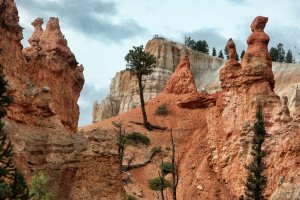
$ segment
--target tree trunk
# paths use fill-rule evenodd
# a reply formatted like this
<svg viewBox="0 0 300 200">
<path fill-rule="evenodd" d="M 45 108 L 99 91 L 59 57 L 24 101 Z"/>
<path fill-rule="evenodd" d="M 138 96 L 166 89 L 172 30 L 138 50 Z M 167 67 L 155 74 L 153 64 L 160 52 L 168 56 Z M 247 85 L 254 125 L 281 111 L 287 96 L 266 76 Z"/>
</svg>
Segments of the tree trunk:
<svg viewBox="0 0 300 200">
<path fill-rule="evenodd" d="M 172 186 L 173 200 L 176 200 L 176 191 L 178 183 L 178 177 L 179 179 L 178 172 L 178 171 L 175 160 L 175 147 L 174 140 L 172 132 L 172 128 L 170 131 L 171 140 L 172 150 L 172 157 L 171 155 L 172 163 Z"/>
<path fill-rule="evenodd" d="M 143 124 L 145 128 L 149 130 L 151 127 L 152 126 L 148 123 L 147 118 L 145 107 L 144 97 L 143 92 L 142 80 L 142 76 L 138 75 L 137 76 L 139 88 L 139 93 L 141 105 L 142 114 L 143 120 Z"/>
</svg>

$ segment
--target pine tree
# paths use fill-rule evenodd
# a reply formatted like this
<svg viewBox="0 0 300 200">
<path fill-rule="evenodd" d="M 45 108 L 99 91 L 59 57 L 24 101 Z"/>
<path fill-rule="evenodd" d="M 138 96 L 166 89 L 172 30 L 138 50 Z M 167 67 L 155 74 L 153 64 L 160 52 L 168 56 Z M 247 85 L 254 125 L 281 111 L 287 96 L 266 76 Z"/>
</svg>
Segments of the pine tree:
<svg viewBox="0 0 300 200">
<path fill-rule="evenodd" d="M 218 54 L 218 57 L 224 59 L 224 56 L 222 50 L 220 50 Z"/>
<path fill-rule="evenodd" d="M 239 56 L 237 52 L 236 53 L 236 61 L 239 61 Z"/>
<path fill-rule="evenodd" d="M 283 62 L 285 59 L 285 50 L 283 49 L 283 45 L 284 44 L 280 43 L 277 45 L 278 57 L 278 62 Z"/>
<path fill-rule="evenodd" d="M 213 47 L 212 52 L 212 56 L 216 56 L 217 55 L 215 47 Z"/>
<path fill-rule="evenodd" d="M 286 55 L 285 60 L 286 63 L 293 63 L 294 59 L 293 55 L 291 50 L 289 49 Z"/>
<path fill-rule="evenodd" d="M 190 36 L 185 36 L 184 41 L 184 45 L 193 49 L 195 48 L 196 42 L 197 41 L 193 40 Z"/>
<path fill-rule="evenodd" d="M 241 52 L 240 59 L 244 59 L 243 58 L 245 54 L 245 51 L 244 50 Z"/>
<path fill-rule="evenodd" d="M 2 66 L 0 66 L 1 73 L 0 76 L 0 199 L 17 199 L 24 200 L 29 199 L 29 191 L 25 181 L 20 171 L 16 169 L 12 162 L 12 147 L 11 143 L 7 138 L 6 134 L 3 129 L 4 124 L 2 123 L 1 119 L 6 116 L 6 109 L 12 101 L 11 97 L 7 93 L 7 81 L 5 81 L 2 71 Z"/>
<path fill-rule="evenodd" d="M 252 141 L 252 149 L 251 154 L 253 158 L 253 159 L 249 166 L 247 166 L 248 174 L 247 180 L 245 185 L 247 190 L 246 191 L 245 196 L 246 194 L 246 199 L 251 200 L 263 200 L 265 199 L 263 193 L 266 186 L 267 180 L 267 179 L 263 174 L 266 167 L 263 161 L 263 159 L 266 155 L 265 151 L 263 149 L 262 151 L 262 146 L 265 140 L 266 133 L 264 124 L 264 120 L 262 106 L 260 103 L 256 114 L 256 121 L 254 125 L 254 133 Z"/>
<path fill-rule="evenodd" d="M 143 120 L 143 124 L 146 129 L 151 130 L 153 129 L 153 126 L 148 122 L 145 108 L 144 95 L 143 93 L 144 89 L 144 85 L 142 84 L 143 78 L 143 76 L 151 74 L 156 66 L 156 58 L 152 55 L 149 53 L 144 51 L 143 45 L 136 47 L 129 51 L 129 52 L 125 57 L 126 62 L 127 60 L 127 69 L 135 74 L 137 78 L 138 82 L 140 100 Z"/>
<path fill-rule="evenodd" d="M 277 48 L 273 47 L 272 47 L 269 52 L 272 60 L 273 62 L 277 62 L 278 60 L 278 52 Z"/>
<path fill-rule="evenodd" d="M 209 53 L 209 47 L 206 41 L 204 40 L 201 40 L 197 41 L 194 47 L 192 47 L 194 50 L 207 54 Z"/>
</svg>

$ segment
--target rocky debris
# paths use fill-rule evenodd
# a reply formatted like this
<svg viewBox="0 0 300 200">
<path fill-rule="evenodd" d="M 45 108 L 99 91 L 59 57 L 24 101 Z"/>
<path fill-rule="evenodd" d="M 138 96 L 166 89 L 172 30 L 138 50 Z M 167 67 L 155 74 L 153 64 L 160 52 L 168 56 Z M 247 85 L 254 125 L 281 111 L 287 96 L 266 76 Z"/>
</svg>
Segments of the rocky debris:
<svg viewBox="0 0 300 200">
<path fill-rule="evenodd" d="M 39 96 L 46 94 L 29 94 L 34 97 L 32 108 L 30 112 L 39 117 L 43 115 L 47 117 L 52 115 L 55 116 L 59 116 L 61 123 L 68 129 L 72 131 L 76 131 L 79 117 L 79 109 L 77 102 L 84 83 L 83 70 L 83 66 L 78 64 L 74 55 L 69 48 L 66 40 L 61 32 L 58 19 L 52 17 L 47 24 L 45 31 L 42 30 L 43 19 L 38 18 L 31 23 L 36 28 L 31 38 L 29 39 L 30 47 L 23 49 L 23 53 L 27 61 L 27 67 L 25 72 L 28 77 L 33 87 L 43 88 L 46 86 L 50 89 L 45 98 Z M 28 120 L 28 117 L 17 120 L 22 121 Z M 34 121 L 38 120 L 37 117 L 28 121 Z M 45 106 L 37 105 L 41 103 Z"/>
<path fill-rule="evenodd" d="M 217 95 L 212 95 L 206 94 L 206 95 L 199 93 L 195 92 L 186 95 L 185 94 L 183 98 L 181 98 L 177 104 L 179 107 L 184 108 L 189 108 L 193 109 L 200 108 L 207 108 L 215 106 L 216 102 L 216 98 L 214 97 Z"/>
<path fill-rule="evenodd" d="M 193 75 L 190 70 L 190 64 L 188 56 L 184 56 L 181 60 L 176 69 L 174 73 L 169 80 L 164 90 L 165 93 L 184 94 L 194 92 L 198 91 L 197 90 L 197 89 L 194 79 Z"/>
</svg>

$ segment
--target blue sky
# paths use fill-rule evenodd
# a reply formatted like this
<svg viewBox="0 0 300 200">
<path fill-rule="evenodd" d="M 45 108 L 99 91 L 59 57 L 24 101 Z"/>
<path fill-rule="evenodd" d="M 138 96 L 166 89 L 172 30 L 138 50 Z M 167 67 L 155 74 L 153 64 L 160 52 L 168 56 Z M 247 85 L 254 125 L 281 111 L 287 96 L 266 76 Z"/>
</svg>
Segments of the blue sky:
<svg viewBox="0 0 300 200">
<path fill-rule="evenodd" d="M 25 27 L 23 45 L 28 46 L 27 40 L 34 30 L 30 23 L 37 17 L 44 17 L 45 25 L 50 16 L 59 17 L 61 28 L 71 49 L 80 63 L 84 65 L 85 84 L 79 100 L 80 112 L 81 112 L 79 126 L 91 123 L 92 106 L 94 101 L 103 99 L 108 93 L 110 81 L 117 72 L 125 68 L 124 56 L 132 46 L 144 44 L 156 34 L 162 35 L 175 41 L 183 42 L 184 35 L 191 36 L 197 40 L 206 40 L 211 48 L 216 47 L 217 51 L 223 49 L 228 39 L 233 38 L 237 45 L 238 53 L 247 48 L 246 41 L 251 32 L 249 27 L 252 21 L 256 16 L 260 15 L 269 17 L 269 21 L 265 30 L 271 39 L 269 46 L 276 46 L 279 42 L 283 43 L 286 50 L 291 49 L 299 62 L 300 58 L 300 0 L 263 0 L 184 0 L 80 0 L 16 0 L 19 12 L 21 26 Z"/>
</svg>

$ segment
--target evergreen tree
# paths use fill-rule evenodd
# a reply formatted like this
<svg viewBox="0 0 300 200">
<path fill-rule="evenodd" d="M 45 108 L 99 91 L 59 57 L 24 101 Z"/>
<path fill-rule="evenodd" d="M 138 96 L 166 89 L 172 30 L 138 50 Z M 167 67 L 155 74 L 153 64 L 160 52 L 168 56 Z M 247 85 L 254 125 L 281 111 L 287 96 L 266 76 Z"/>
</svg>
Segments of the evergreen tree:
<svg viewBox="0 0 300 200">
<path fill-rule="evenodd" d="M 283 45 L 284 44 L 280 43 L 277 45 L 278 57 L 278 62 L 283 62 L 285 59 L 285 50 L 283 49 Z"/>
<path fill-rule="evenodd" d="M 252 149 L 251 154 L 253 158 L 253 159 L 249 166 L 247 166 L 248 174 L 247 180 L 245 185 L 247 190 L 246 191 L 245 196 L 246 194 L 246 199 L 253 200 L 263 200 L 265 199 L 263 193 L 266 186 L 267 180 L 267 179 L 263 174 L 266 167 L 263 161 L 263 159 L 266 155 L 265 151 L 262 150 L 262 146 L 265 140 L 266 133 L 264 124 L 264 120 L 262 106 L 260 103 L 256 114 L 256 121 L 254 125 L 254 133 L 252 141 Z"/>
<path fill-rule="evenodd" d="M 4 125 L 1 120 L 6 114 L 6 109 L 11 102 L 11 97 L 7 93 L 7 83 L 4 78 L 2 71 L 2 66 L 0 66 L 1 73 L 0 74 L 0 199 L 15 199 L 24 200 L 29 199 L 29 193 L 28 188 L 22 175 L 14 166 L 12 162 L 12 147 L 11 143 L 7 138 L 6 134 L 3 129 Z"/>
<path fill-rule="evenodd" d="M 293 55 L 291 50 L 289 49 L 286 55 L 285 60 L 286 63 L 293 63 L 294 59 Z"/>
<path fill-rule="evenodd" d="M 218 57 L 224 59 L 224 56 L 222 50 L 220 50 L 218 54 Z"/>
<path fill-rule="evenodd" d="M 245 51 L 244 50 L 241 52 L 240 59 L 244 59 L 243 58 L 245 54 Z"/>
<path fill-rule="evenodd" d="M 273 47 L 272 47 L 269 52 L 272 60 L 273 62 L 277 62 L 278 60 L 278 52 L 277 48 Z"/>
<path fill-rule="evenodd" d="M 144 96 L 143 92 L 144 90 L 144 86 L 142 82 L 143 76 L 151 74 L 156 66 L 156 58 L 152 55 L 149 53 L 144 51 L 143 45 L 136 47 L 129 51 L 129 52 L 125 57 L 126 62 L 127 60 L 127 69 L 135 74 L 137 78 L 138 82 L 140 100 L 144 127 L 148 129 L 148 130 L 152 130 L 153 126 L 148 122 L 145 107 Z"/>
<path fill-rule="evenodd" d="M 237 52 L 236 53 L 236 61 L 239 61 L 239 56 Z"/>
<path fill-rule="evenodd" d="M 197 41 L 193 49 L 200 52 L 207 54 L 209 53 L 209 47 L 206 41 L 204 40 L 200 40 L 198 41 Z"/>
<path fill-rule="evenodd" d="M 185 38 L 184 45 L 193 49 L 195 48 L 196 42 L 197 41 L 193 40 L 190 36 L 185 36 Z"/>
<path fill-rule="evenodd" d="M 213 47 L 212 52 L 212 56 L 216 56 L 217 55 L 215 47 Z"/>
<path fill-rule="evenodd" d="M 228 50 L 226 46 L 225 45 L 224 52 L 225 55 L 227 60 L 229 58 L 228 55 Z"/>
</svg>

